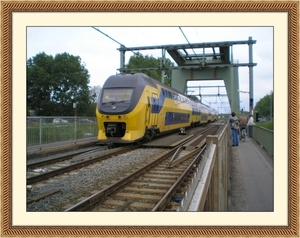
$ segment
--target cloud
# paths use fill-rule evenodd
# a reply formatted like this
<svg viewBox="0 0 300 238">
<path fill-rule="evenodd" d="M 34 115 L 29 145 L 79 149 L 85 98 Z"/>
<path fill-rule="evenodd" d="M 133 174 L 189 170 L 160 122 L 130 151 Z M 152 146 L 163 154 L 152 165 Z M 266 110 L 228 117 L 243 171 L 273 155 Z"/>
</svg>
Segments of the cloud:
<svg viewBox="0 0 300 238">
<path fill-rule="evenodd" d="M 59 53 L 66 52 L 75 56 L 80 56 L 90 74 L 90 86 L 102 85 L 107 78 L 112 75 L 118 73 L 117 69 L 120 68 L 120 53 L 117 49 L 122 44 L 128 47 L 139 46 L 167 45 L 206 42 L 231 41 L 246 40 L 251 36 L 253 40 L 258 41 L 253 46 L 253 62 L 258 63 L 254 68 L 254 101 L 257 102 L 261 98 L 273 90 L 273 27 L 180 27 L 139 27 L 99 27 L 95 26 L 105 34 L 103 34 L 91 27 L 27 27 L 27 58 L 32 57 L 41 52 L 54 56 Z M 244 63 L 249 62 L 249 52 L 248 45 L 238 45 L 233 47 L 233 53 L 234 59 Z M 240 90 L 249 91 L 249 71 L 248 67 L 239 67 Z M 241 107 L 248 111 L 249 103 L 249 94 L 240 94 L 241 100 Z M 159 57 L 163 56 L 161 50 L 153 50 L 149 51 L 141 51 L 140 53 Z M 133 52 L 126 52 L 125 58 L 126 64 Z M 222 99 L 218 99 L 220 104 Z"/>
</svg>

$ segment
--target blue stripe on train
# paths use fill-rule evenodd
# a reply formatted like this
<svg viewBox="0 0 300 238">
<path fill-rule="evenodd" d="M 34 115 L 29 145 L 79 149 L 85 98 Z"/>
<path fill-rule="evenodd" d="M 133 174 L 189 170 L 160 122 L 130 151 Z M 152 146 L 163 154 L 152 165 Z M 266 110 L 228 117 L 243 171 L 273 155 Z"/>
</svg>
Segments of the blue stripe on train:
<svg viewBox="0 0 300 238">
<path fill-rule="evenodd" d="M 151 97 L 152 106 L 151 109 L 151 113 L 159 113 L 161 110 L 163 106 L 165 99 L 165 98 L 169 98 L 173 100 L 180 101 L 184 103 L 192 104 L 191 103 L 191 101 L 181 95 L 179 95 L 163 88 L 162 87 L 160 94 L 158 98 Z M 192 111 L 192 115 L 201 115 L 201 110 L 198 108 L 194 108 L 193 106 Z"/>
<path fill-rule="evenodd" d="M 172 92 L 166 89 L 162 88 L 161 89 L 160 94 L 158 98 L 151 97 L 152 104 L 151 111 L 153 113 L 159 113 L 163 106 L 165 99 L 165 98 L 169 98 L 173 100 L 180 101 L 188 103 L 190 102 L 187 98 Z"/>
<path fill-rule="evenodd" d="M 151 113 L 159 113 L 161 110 L 163 106 L 165 98 L 168 97 L 168 90 L 167 90 L 163 88 L 162 88 L 160 93 L 159 98 L 156 98 L 152 97 L 151 100 L 152 100 L 152 104 Z"/>
<path fill-rule="evenodd" d="M 164 101 L 164 97 L 163 99 L 160 95 L 160 98 L 153 98 L 153 97 L 151 98 L 152 102 L 151 113 L 159 113 L 162 108 Z"/>
<path fill-rule="evenodd" d="M 180 113 L 170 112 L 166 112 L 165 121 L 165 125 L 171 125 L 185 123 L 189 122 L 189 114 L 187 113 Z"/>
</svg>

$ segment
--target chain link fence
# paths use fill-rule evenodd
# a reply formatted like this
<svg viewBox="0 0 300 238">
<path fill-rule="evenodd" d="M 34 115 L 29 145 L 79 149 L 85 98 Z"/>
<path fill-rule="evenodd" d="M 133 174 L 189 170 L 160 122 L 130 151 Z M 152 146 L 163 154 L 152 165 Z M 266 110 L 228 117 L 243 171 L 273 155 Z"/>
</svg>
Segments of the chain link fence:
<svg viewBox="0 0 300 238">
<path fill-rule="evenodd" d="M 97 121 L 95 117 L 27 117 L 26 126 L 26 143 L 27 147 L 30 146 L 40 145 L 64 141 L 75 141 L 79 139 L 92 137 L 96 137 L 98 132 Z"/>
</svg>

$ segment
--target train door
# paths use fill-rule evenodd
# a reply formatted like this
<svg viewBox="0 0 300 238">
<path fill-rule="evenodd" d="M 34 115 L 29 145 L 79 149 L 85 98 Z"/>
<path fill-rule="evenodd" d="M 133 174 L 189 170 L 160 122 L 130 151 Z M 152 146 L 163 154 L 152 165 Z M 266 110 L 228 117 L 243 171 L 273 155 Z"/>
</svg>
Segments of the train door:
<svg viewBox="0 0 300 238">
<path fill-rule="evenodd" d="M 158 95 L 154 93 L 152 93 L 152 105 L 151 116 L 150 123 L 151 121 L 151 126 L 156 126 L 157 128 L 158 123 L 159 107 Z"/>
<path fill-rule="evenodd" d="M 145 122 L 146 126 L 152 125 L 150 123 L 151 105 L 151 100 L 150 96 L 149 91 L 146 91 L 147 102 L 146 109 Z"/>
</svg>

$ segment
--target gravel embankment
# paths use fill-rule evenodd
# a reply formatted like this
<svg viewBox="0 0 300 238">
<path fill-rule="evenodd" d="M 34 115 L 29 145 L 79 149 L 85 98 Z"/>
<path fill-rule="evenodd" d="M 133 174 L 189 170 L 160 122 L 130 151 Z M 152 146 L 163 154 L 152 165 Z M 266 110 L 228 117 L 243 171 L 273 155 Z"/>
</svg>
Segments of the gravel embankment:
<svg viewBox="0 0 300 238">
<path fill-rule="evenodd" d="M 148 162 L 156 156 L 164 152 L 164 149 L 143 148 L 105 160 L 99 163 L 93 164 L 78 170 L 59 176 L 54 179 L 50 179 L 34 184 L 31 192 L 27 197 L 32 197 L 52 189 L 60 189 L 60 192 L 49 196 L 36 202 L 31 203 L 27 205 L 27 212 L 38 211 L 63 211 L 67 204 L 75 204 L 77 199 L 83 197 L 87 197 L 93 190 L 100 190 L 103 185 L 110 184 L 112 180 L 116 180 L 122 175 L 133 170 L 139 164 Z"/>
</svg>

